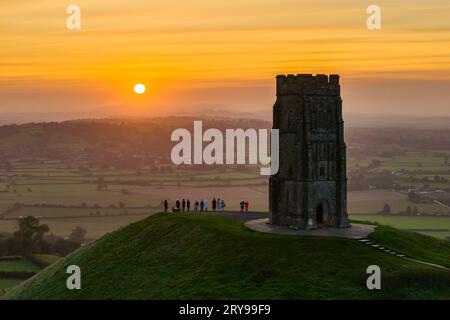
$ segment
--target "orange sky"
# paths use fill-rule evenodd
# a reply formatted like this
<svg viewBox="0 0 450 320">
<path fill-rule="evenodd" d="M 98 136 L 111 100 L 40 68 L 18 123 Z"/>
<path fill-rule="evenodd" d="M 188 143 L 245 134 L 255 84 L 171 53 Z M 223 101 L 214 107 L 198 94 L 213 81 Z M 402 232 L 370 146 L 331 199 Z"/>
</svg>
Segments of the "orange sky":
<svg viewBox="0 0 450 320">
<path fill-rule="evenodd" d="M 0 113 L 38 113 L 42 112 L 80 114 L 92 116 L 117 115 L 151 115 L 182 110 L 210 109 L 255 112 L 270 110 L 274 100 L 274 76 L 283 73 L 340 73 L 345 112 L 450 115 L 450 3 L 445 0 L 423 1 L 375 1 L 382 9 L 382 30 L 370 32 L 366 27 L 368 1 L 324 0 L 233 0 L 221 1 L 201 0 L 129 1 L 107 0 L 75 0 L 71 2 L 56 0 L 35 0 L 13 1 L 0 0 Z M 72 3 L 79 5 L 82 11 L 82 30 L 66 30 L 66 7 Z M 132 92 L 133 85 L 139 82 L 146 84 L 148 92 L 139 97 Z"/>
</svg>

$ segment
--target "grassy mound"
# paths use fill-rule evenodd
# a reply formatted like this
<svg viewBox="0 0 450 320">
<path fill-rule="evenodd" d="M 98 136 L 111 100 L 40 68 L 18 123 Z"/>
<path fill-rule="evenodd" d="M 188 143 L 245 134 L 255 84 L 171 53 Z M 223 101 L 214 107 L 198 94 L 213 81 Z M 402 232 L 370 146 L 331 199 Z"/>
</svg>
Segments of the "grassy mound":
<svg viewBox="0 0 450 320">
<path fill-rule="evenodd" d="M 112 233 L 60 260 L 33 278 L 9 291 L 4 298 L 21 299 L 248 299 L 322 299 L 437 298 L 450 298 L 448 272 L 422 265 L 386 254 L 353 240 L 333 238 L 284 236 L 258 233 L 245 228 L 241 222 L 221 217 L 191 214 L 157 214 Z M 382 290 L 370 291 L 365 286 L 367 267 L 373 264 L 380 265 L 382 272 Z M 66 267 L 73 264 L 80 266 L 82 274 L 82 290 L 66 290 Z M 388 241 L 402 237 L 403 233 L 391 228 L 378 227 L 377 233 L 381 232 Z M 450 255 L 450 245 L 435 247 L 445 257 Z M 416 246 L 415 235 L 411 235 L 412 245 Z M 389 246 L 380 237 L 379 242 Z M 410 238 L 401 243 L 406 246 Z M 436 239 L 427 238 L 430 244 Z"/>
<path fill-rule="evenodd" d="M 384 226 L 376 229 L 377 230 L 368 237 L 376 242 L 380 243 L 389 244 L 390 249 L 396 250 L 400 252 L 405 253 L 414 258 L 432 263 L 439 264 L 448 268 L 450 268 L 450 251 L 449 253 L 450 243 L 447 241 L 416 233 L 398 230 L 391 227 Z"/>
</svg>

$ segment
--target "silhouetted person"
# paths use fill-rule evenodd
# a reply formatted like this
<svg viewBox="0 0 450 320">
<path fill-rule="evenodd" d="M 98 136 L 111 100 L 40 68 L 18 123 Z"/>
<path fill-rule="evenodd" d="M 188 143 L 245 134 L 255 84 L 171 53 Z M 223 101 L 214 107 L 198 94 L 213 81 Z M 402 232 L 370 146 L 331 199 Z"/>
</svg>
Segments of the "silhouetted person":
<svg viewBox="0 0 450 320">
<path fill-rule="evenodd" d="M 186 203 L 187 207 L 187 210 L 189 213 L 190 209 L 190 201 L 188 198 Z"/>
<path fill-rule="evenodd" d="M 204 202 L 202 199 L 200 202 L 200 211 L 202 212 L 204 209 Z"/>
<path fill-rule="evenodd" d="M 240 212 L 243 212 L 244 210 L 245 202 L 242 200 L 240 203 Z"/>
<path fill-rule="evenodd" d="M 182 210 L 184 213 L 186 206 L 186 202 L 184 198 L 182 200 Z"/>
<path fill-rule="evenodd" d="M 215 211 L 216 209 L 217 202 L 215 198 L 213 198 L 212 203 L 212 210 Z"/>
<path fill-rule="evenodd" d="M 166 199 L 164 202 L 164 207 L 166 213 L 168 210 L 168 202 Z"/>
<path fill-rule="evenodd" d="M 245 211 L 248 212 L 249 202 L 246 200 L 244 204 L 245 206 Z"/>
<path fill-rule="evenodd" d="M 179 213 L 180 209 L 180 202 L 177 198 L 176 203 L 176 211 L 178 211 Z"/>
<path fill-rule="evenodd" d="M 194 208 L 194 212 L 198 212 L 199 207 L 199 203 L 198 200 L 195 200 Z"/>
</svg>

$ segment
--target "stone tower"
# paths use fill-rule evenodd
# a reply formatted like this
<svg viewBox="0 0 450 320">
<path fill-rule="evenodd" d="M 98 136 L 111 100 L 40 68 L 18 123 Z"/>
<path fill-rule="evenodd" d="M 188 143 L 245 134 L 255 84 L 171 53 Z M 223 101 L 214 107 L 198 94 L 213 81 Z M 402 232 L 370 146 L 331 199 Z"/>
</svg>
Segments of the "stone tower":
<svg viewBox="0 0 450 320">
<path fill-rule="evenodd" d="M 279 129 L 279 157 L 280 165 L 278 173 L 270 177 L 269 204 L 270 208 L 269 217 L 270 223 L 304 229 L 311 229 L 323 226 L 329 226 L 342 228 L 350 227 L 347 212 L 346 146 L 344 142 L 344 127 L 342 115 L 342 101 L 340 95 L 339 75 L 320 75 L 302 74 L 300 75 L 278 75 L 276 81 L 276 91 L 277 99 L 273 108 L 273 129 Z"/>
</svg>

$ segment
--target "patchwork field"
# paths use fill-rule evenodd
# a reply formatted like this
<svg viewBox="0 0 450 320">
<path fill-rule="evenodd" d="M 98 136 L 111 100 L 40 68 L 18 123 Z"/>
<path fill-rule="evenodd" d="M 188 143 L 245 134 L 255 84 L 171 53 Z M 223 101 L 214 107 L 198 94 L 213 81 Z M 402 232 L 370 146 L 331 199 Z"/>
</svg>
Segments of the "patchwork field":
<svg viewBox="0 0 450 320">
<path fill-rule="evenodd" d="M 31 215 L 40 217 L 42 222 L 49 225 L 53 234 L 63 236 L 68 236 L 73 228 L 79 225 L 88 230 L 87 238 L 96 238 L 108 232 L 161 210 L 157 208 L 133 207 L 151 204 L 155 205 L 166 199 L 173 201 L 184 198 L 194 200 L 221 198 L 225 199 L 227 210 L 239 210 L 239 202 L 244 199 L 250 201 L 250 211 L 268 211 L 268 186 L 242 187 L 155 187 L 135 186 L 128 189 L 129 193 L 125 195 L 121 194 L 119 190 L 99 191 L 92 191 L 94 186 L 84 185 L 72 185 L 61 188 L 57 185 L 53 186 L 46 185 L 36 187 L 40 192 L 9 194 L 0 192 L 0 202 L 5 210 L 10 209 L 17 200 L 30 205 L 44 203 L 48 204 L 79 205 L 75 208 L 71 207 L 43 207 L 25 206 L 11 212 L 4 217 L 7 219 L 0 219 L 0 232 L 12 232 L 16 230 L 16 221 L 11 219 L 16 219 L 21 216 Z M 389 204 L 393 212 L 405 210 L 407 206 L 416 206 L 420 212 L 445 212 L 444 208 L 434 204 L 415 204 L 410 202 L 405 194 L 386 190 L 371 190 L 367 191 L 352 191 L 348 193 L 348 210 L 351 215 L 367 215 L 371 217 L 384 218 L 373 215 L 382 209 L 385 203 Z M 413 217 L 397 217 L 402 220 L 420 221 L 413 225 L 426 220 L 433 221 L 437 219 L 438 226 L 441 218 L 427 217 L 418 220 Z M 84 208 L 78 207 L 84 201 L 89 207 L 98 204 L 100 208 L 88 207 Z M 118 207 L 118 202 L 124 202 L 125 208 Z M 442 239 L 446 234 L 433 233 Z M 108 207 L 112 204 L 116 205 L 114 208 Z"/>
<path fill-rule="evenodd" d="M 438 157 L 430 155 L 425 155 L 418 153 L 414 153 L 416 154 L 397 156 L 382 160 L 381 164 L 378 170 L 383 170 L 398 171 L 402 170 L 407 171 L 448 171 L 448 165 L 444 162 L 442 157 Z"/>
<path fill-rule="evenodd" d="M 198 171 L 167 165 L 144 165 L 134 169 L 100 165 L 84 160 L 59 160 L 37 159 L 26 161 L 18 159 L 8 159 L 9 168 L 0 177 L 0 232 L 14 232 L 16 228 L 16 219 L 29 215 L 37 217 L 44 223 L 49 225 L 52 234 L 67 237 L 73 228 L 79 225 L 86 229 L 88 238 L 97 238 L 120 227 L 162 210 L 161 203 L 166 199 L 172 204 L 178 199 L 191 199 L 192 207 L 195 200 L 219 198 L 225 199 L 226 210 L 239 210 L 239 203 L 243 200 L 249 201 L 251 211 L 268 211 L 268 178 L 260 176 L 255 166 L 213 168 Z M 373 215 L 382 210 L 384 204 L 389 204 L 392 213 L 404 212 L 408 206 L 417 208 L 421 214 L 447 214 L 449 209 L 437 204 L 417 204 L 409 201 L 405 193 L 376 189 L 375 190 L 353 191 L 348 192 L 348 210 L 351 215 Z M 408 156 L 380 157 L 367 157 L 357 160 L 350 158 L 348 164 L 349 169 L 369 165 L 374 160 L 381 160 L 380 166 L 370 169 L 375 172 L 386 170 L 402 170 L 418 177 L 428 176 L 431 169 L 440 171 L 448 169 L 441 158 L 431 155 L 413 154 Z M 446 237 L 445 233 L 432 232 L 432 236 Z M 405 180 L 400 174 L 398 182 L 403 184 Z M 99 188 L 103 183 L 107 188 Z"/>
<path fill-rule="evenodd" d="M 96 239 L 107 233 L 151 215 L 152 214 L 147 215 L 125 216 L 118 216 L 114 217 L 110 216 L 102 217 L 86 217 L 54 219 L 40 219 L 40 223 L 47 224 L 50 228 L 50 233 L 57 236 L 68 237 L 73 229 L 78 226 L 81 226 L 87 230 L 86 238 L 91 239 Z M 16 220 L 4 220 L 0 219 L 0 229 L 2 232 L 11 233 L 17 230 L 17 224 Z"/>
<path fill-rule="evenodd" d="M 348 212 L 351 214 L 375 214 L 383 209 L 384 204 L 389 204 L 393 213 L 405 211 L 408 206 L 414 207 L 414 206 L 418 208 L 419 212 L 429 213 L 433 213 L 437 212 L 442 213 L 446 213 L 448 210 L 436 204 L 419 204 L 409 201 L 406 194 L 388 190 L 369 190 L 367 191 L 352 191 L 348 192 Z"/>
<path fill-rule="evenodd" d="M 0 296 L 4 290 L 13 287 L 25 280 L 25 278 L 17 278 L 21 275 L 15 273 L 25 272 L 35 273 L 41 270 L 41 268 L 30 261 L 22 257 L 11 257 L 10 259 L 4 260 L 0 260 L 0 271 L 3 275 L 0 275 Z"/>
</svg>

